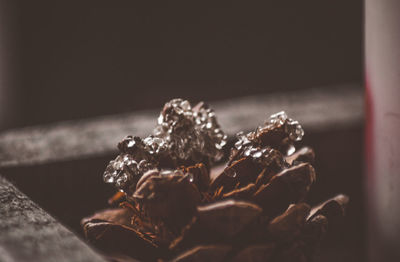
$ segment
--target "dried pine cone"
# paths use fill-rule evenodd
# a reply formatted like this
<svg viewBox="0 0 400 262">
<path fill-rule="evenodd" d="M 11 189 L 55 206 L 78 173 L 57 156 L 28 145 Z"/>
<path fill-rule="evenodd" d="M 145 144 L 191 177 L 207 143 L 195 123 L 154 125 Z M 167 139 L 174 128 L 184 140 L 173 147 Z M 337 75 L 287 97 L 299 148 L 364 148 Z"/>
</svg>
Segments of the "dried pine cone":
<svg viewBox="0 0 400 262">
<path fill-rule="evenodd" d="M 317 246 L 330 224 L 343 217 L 348 198 L 343 195 L 339 195 L 313 208 L 304 202 L 316 175 L 313 165 L 315 154 L 308 146 L 295 151 L 295 143 L 301 140 L 304 133 L 299 123 L 291 119 L 283 112 L 271 116 L 266 123 L 247 135 L 240 133 L 225 168 L 218 175 L 210 175 L 210 165 L 221 158 L 226 138 L 215 119 L 214 112 L 201 104 L 192 109 L 187 101 L 175 99 L 166 104 L 160 115 L 154 134 L 143 140 L 136 137 L 128 137 L 118 145 L 121 154 L 109 164 L 104 175 L 105 181 L 113 184 L 122 191 L 112 198 L 112 202 L 120 202 L 120 207 L 100 212 L 82 221 L 85 234 L 89 241 L 120 262 L 122 255 L 146 261 L 162 260 L 181 261 L 312 261 Z"/>
</svg>

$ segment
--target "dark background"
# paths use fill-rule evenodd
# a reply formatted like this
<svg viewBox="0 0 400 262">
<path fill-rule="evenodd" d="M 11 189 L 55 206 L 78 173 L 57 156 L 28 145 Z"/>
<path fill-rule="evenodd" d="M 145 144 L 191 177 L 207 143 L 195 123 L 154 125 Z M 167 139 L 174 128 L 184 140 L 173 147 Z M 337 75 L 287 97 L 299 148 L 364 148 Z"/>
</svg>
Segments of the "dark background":
<svg viewBox="0 0 400 262">
<path fill-rule="evenodd" d="M 210 101 L 263 93 L 270 93 L 319 87 L 333 87 L 350 83 L 362 87 L 362 0 L 258 1 L 173 1 L 145 1 L 99 0 L 95 1 L 19 0 L 0 0 L 0 130 L 63 120 L 85 118 L 99 115 L 112 114 L 150 108 L 160 108 L 165 101 L 174 97 L 188 98 L 193 101 L 204 100 Z M 320 176 L 310 196 L 310 202 L 314 204 L 339 192 L 348 194 L 351 200 L 346 221 L 341 230 L 331 230 L 331 236 L 321 247 L 320 261 L 365 261 L 365 226 L 363 184 L 363 126 L 341 130 L 321 130 L 307 135 L 305 144 L 312 146 L 318 153 L 316 168 Z M 113 189 L 104 184 L 100 178 L 106 164 L 115 155 L 104 155 L 32 166 L 22 166 L 0 170 L 5 176 L 36 202 L 75 232 L 81 233 L 79 222 L 81 218 L 106 205 L 105 199 L 112 194 Z"/>
<path fill-rule="evenodd" d="M 1 0 L 0 37 L 2 66 L 0 70 L 0 129 L 130 111 L 146 108 L 158 108 L 169 98 L 182 97 L 194 100 L 213 100 L 253 94 L 348 83 L 362 83 L 362 52 L 361 48 L 362 28 L 362 0 L 310 1 L 178 1 L 109 1 Z"/>
</svg>

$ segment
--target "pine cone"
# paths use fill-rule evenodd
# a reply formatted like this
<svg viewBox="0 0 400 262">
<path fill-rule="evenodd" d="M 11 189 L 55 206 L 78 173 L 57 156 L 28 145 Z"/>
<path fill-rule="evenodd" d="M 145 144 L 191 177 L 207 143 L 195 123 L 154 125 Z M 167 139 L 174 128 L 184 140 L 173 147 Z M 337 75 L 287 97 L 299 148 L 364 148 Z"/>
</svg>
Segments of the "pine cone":
<svg viewBox="0 0 400 262">
<path fill-rule="evenodd" d="M 187 101 L 175 99 L 165 105 L 154 134 L 148 140 L 130 136 L 119 144 L 121 155 L 109 164 L 104 175 L 105 181 L 113 184 L 121 191 L 110 200 L 114 203 L 121 203 L 119 208 L 102 211 L 82 221 L 85 235 L 90 242 L 118 261 L 123 261 L 121 255 L 147 261 L 161 260 L 166 261 L 312 261 L 315 250 L 330 224 L 334 224 L 343 217 L 348 198 L 343 195 L 339 195 L 313 208 L 304 202 L 316 176 L 313 166 L 315 155 L 311 148 L 304 147 L 296 151 L 294 145 L 302 139 L 304 132 L 300 124 L 290 118 L 283 112 L 271 116 L 266 123 L 246 135 L 240 133 L 227 163 L 222 172 L 215 175 L 217 168 L 209 169 L 220 158 L 226 139 L 217 122 L 213 111 L 201 104 L 192 109 Z M 157 147 L 148 142 L 157 140 Z"/>
</svg>

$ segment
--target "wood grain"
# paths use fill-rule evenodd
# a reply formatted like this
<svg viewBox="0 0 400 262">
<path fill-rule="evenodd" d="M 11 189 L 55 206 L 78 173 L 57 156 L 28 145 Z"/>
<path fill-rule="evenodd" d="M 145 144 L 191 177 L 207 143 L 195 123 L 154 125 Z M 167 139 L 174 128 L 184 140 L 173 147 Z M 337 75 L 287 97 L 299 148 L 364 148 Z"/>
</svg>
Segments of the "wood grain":
<svg viewBox="0 0 400 262">
<path fill-rule="evenodd" d="M 76 236 L 63 226 L 10 183 L 0 176 L 0 261 L 5 262 L 22 262 L 26 261 L 55 262 L 67 262 L 71 261 L 80 262 L 105 262 L 104 258 L 97 254 Z"/>
</svg>

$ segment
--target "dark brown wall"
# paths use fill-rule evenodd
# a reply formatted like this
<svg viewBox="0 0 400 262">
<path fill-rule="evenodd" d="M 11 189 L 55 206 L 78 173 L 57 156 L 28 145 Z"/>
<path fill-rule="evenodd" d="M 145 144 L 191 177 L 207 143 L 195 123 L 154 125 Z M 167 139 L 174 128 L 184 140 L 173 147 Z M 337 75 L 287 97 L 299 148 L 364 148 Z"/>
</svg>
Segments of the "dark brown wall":
<svg viewBox="0 0 400 262">
<path fill-rule="evenodd" d="M 23 115 L 19 125 L 32 124 L 134 110 L 142 108 L 160 107 L 166 99 L 178 96 L 194 100 L 205 99 L 209 100 L 282 90 L 361 81 L 361 25 L 362 1 L 337 0 L 333 1 L 312 0 L 308 1 L 209 1 L 184 1 L 180 2 L 162 1 L 60 1 L 48 0 L 26 1 L 20 0 L 19 6 L 21 54 L 21 96 Z"/>
</svg>

